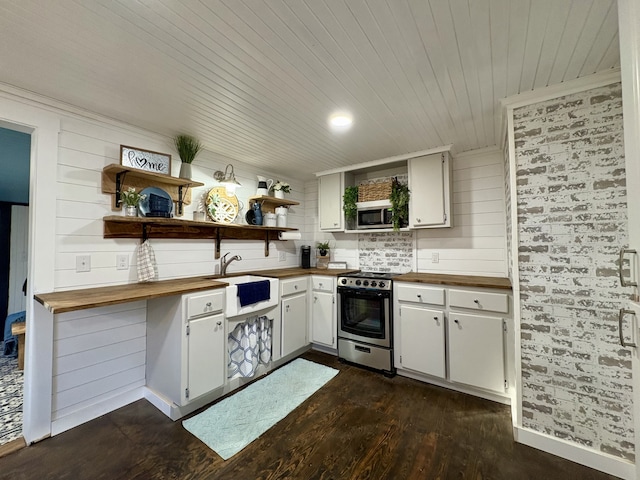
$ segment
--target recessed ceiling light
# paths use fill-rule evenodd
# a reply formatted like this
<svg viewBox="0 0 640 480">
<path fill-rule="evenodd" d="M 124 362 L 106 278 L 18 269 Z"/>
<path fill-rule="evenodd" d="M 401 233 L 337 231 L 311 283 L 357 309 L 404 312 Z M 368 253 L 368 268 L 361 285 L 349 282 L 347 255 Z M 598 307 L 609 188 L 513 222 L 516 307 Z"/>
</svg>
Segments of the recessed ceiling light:
<svg viewBox="0 0 640 480">
<path fill-rule="evenodd" d="M 346 112 L 339 112 L 332 114 L 329 118 L 329 123 L 332 128 L 336 130 L 345 130 L 349 128 L 352 124 L 353 120 L 352 115 Z"/>
</svg>

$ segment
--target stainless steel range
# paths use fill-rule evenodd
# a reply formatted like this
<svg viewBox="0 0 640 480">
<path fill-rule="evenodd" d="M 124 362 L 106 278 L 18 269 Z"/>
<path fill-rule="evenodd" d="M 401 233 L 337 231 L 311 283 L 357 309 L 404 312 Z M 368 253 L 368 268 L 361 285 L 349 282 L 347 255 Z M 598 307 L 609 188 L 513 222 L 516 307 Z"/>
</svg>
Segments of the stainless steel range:
<svg viewBox="0 0 640 480">
<path fill-rule="evenodd" d="M 393 363 L 393 332 L 392 281 L 393 273 L 360 272 L 338 278 L 338 358 L 379 370 L 390 376 L 395 374 L 395 369 Z"/>
</svg>

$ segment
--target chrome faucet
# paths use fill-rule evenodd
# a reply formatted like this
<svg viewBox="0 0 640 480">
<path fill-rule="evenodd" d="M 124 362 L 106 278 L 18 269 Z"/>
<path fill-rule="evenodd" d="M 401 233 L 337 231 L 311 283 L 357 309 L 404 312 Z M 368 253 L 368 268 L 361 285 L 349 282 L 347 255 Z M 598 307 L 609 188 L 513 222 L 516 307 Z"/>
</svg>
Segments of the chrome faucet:
<svg viewBox="0 0 640 480">
<path fill-rule="evenodd" d="M 222 257 L 221 262 L 221 275 L 224 276 L 229 265 L 231 263 L 235 260 L 239 261 L 242 260 L 241 256 L 237 255 L 232 256 L 227 262 L 226 258 L 228 254 L 229 256 L 229 252 Z"/>
</svg>

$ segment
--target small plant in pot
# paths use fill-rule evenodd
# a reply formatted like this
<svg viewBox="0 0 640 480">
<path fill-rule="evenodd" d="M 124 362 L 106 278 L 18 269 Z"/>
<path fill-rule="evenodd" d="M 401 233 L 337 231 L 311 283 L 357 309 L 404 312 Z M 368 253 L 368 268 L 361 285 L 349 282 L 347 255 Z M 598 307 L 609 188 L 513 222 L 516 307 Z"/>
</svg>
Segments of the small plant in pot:
<svg viewBox="0 0 640 480">
<path fill-rule="evenodd" d="M 122 190 L 120 194 L 120 201 L 124 204 L 125 208 L 125 216 L 137 216 L 137 209 L 139 202 L 145 199 L 146 195 L 138 193 L 134 187 L 130 187 L 126 190 Z"/>
<path fill-rule="evenodd" d="M 277 198 L 284 198 L 284 193 L 290 193 L 290 186 L 288 183 L 278 180 L 276 180 L 270 188 L 270 192 Z"/>
<path fill-rule="evenodd" d="M 328 253 L 330 249 L 330 245 L 329 242 L 317 242 L 316 249 L 317 247 L 319 255 L 323 257 L 328 256 Z"/>
<path fill-rule="evenodd" d="M 358 186 L 350 186 L 345 188 L 343 196 L 343 209 L 345 217 L 347 230 L 354 230 L 356 227 L 357 207 L 356 203 L 358 199 Z"/>
<path fill-rule="evenodd" d="M 179 176 L 181 178 L 191 179 L 191 164 L 203 147 L 199 140 L 189 135 L 181 134 L 175 137 L 174 142 L 176 150 L 177 150 L 182 163 L 181 166 Z"/>
</svg>

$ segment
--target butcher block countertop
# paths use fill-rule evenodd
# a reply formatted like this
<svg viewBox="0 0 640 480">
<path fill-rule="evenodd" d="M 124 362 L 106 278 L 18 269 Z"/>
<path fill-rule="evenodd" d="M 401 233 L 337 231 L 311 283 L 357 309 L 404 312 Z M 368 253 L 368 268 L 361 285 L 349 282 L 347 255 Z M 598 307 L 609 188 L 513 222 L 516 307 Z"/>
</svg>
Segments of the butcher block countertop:
<svg viewBox="0 0 640 480">
<path fill-rule="evenodd" d="M 140 283 L 64 291 L 34 295 L 34 298 L 52 313 L 57 314 L 142 300 L 146 300 L 168 296 L 227 287 L 228 283 L 219 280 L 219 275 L 204 276 L 166 280 L 144 283 Z M 336 276 L 358 270 L 343 270 L 287 268 L 252 272 L 240 272 L 225 276 L 229 277 L 249 274 L 278 278 L 285 278 L 306 275 L 318 274 Z"/>
<path fill-rule="evenodd" d="M 423 273 L 416 273 L 410 272 L 410 273 L 399 275 L 393 278 L 394 281 L 421 283 L 441 285 L 470 287 L 489 288 L 511 290 L 512 286 L 509 278 L 497 277 L 458 275 Z"/>
</svg>

